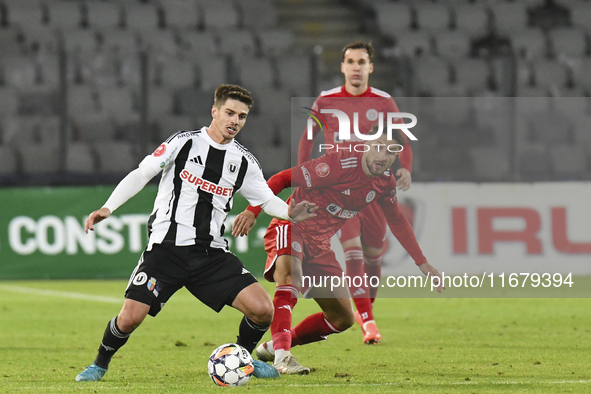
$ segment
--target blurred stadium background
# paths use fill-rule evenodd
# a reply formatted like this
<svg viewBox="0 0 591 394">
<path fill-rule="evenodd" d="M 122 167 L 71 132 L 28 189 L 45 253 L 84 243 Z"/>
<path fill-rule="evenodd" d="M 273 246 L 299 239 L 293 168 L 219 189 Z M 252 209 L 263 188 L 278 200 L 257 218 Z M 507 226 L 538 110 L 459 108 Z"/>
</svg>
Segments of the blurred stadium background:
<svg viewBox="0 0 591 394">
<path fill-rule="evenodd" d="M 0 0 L 0 186 L 114 184 L 175 130 L 198 128 L 209 123 L 213 89 L 220 83 L 239 83 L 253 92 L 256 103 L 241 139 L 261 161 L 268 176 L 289 166 L 289 156 L 297 147 L 287 130 L 290 114 L 290 97 L 316 97 L 320 91 L 343 83 L 339 70 L 340 50 L 345 44 L 358 39 L 371 41 L 377 49 L 376 67 L 369 84 L 393 94 L 403 112 L 413 107 L 408 97 L 456 97 L 451 101 L 435 100 L 428 110 L 417 113 L 425 128 L 423 144 L 416 144 L 414 181 L 502 181 L 591 180 L 591 0 L 445 0 L 438 1 L 340 0 L 148 0 Z M 494 97 L 516 97 L 517 114 L 502 123 Z"/>
</svg>

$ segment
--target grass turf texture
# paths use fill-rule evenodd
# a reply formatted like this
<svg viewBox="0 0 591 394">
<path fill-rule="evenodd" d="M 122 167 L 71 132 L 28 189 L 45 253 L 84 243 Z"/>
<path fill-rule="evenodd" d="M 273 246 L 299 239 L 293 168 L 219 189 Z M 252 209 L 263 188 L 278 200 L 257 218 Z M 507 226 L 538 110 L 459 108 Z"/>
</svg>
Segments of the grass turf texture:
<svg viewBox="0 0 591 394">
<path fill-rule="evenodd" d="M 252 379 L 246 387 L 235 389 L 256 393 L 280 393 L 304 390 L 308 393 L 418 392 L 433 393 L 591 393 L 590 299 L 422 299 L 406 298 L 402 299 L 378 299 L 375 308 L 376 319 L 383 337 L 383 345 L 373 346 L 362 345 L 360 328 L 356 325 L 344 333 L 331 336 L 329 340 L 292 349 L 302 364 L 314 370 L 309 376 L 284 376 L 275 380 Z M 196 393 L 219 392 L 227 389 L 216 387 L 207 374 L 206 365 L 209 355 L 219 344 L 235 341 L 240 313 L 227 307 L 219 314 L 212 312 L 183 289 L 172 298 L 157 318 L 148 318 L 114 358 L 109 371 L 102 382 L 75 383 L 74 377 L 93 360 L 107 323 L 120 309 L 125 281 L 20 281 L 0 283 L 0 393 L 106 393 L 115 392 Z M 300 300 L 294 311 L 294 323 L 319 310 L 312 300 Z M 71 293 L 104 298 L 88 300 L 71 298 Z"/>
</svg>

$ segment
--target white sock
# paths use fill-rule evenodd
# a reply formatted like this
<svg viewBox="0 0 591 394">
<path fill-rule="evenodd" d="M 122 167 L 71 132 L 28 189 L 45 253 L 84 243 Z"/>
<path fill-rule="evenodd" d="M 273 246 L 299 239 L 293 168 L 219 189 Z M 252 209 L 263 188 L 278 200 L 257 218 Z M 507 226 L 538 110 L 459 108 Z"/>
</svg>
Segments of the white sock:
<svg viewBox="0 0 591 394">
<path fill-rule="evenodd" d="M 291 355 L 291 354 L 290 350 L 278 349 L 276 350 L 275 351 L 275 359 L 274 364 L 277 364 L 284 360 L 287 356 Z"/>
<path fill-rule="evenodd" d="M 273 347 L 273 342 L 272 340 L 267 342 L 266 341 L 265 346 L 266 348 L 269 352 L 274 353 L 275 351 Z"/>
</svg>

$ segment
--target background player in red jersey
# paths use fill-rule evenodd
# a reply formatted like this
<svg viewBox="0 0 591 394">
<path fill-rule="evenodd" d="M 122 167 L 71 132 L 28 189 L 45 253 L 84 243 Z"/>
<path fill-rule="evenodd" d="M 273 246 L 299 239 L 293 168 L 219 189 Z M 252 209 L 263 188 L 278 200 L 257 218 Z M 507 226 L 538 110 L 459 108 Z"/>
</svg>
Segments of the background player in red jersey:
<svg viewBox="0 0 591 394">
<path fill-rule="evenodd" d="M 292 195 L 295 200 L 313 201 L 318 207 L 317 216 L 305 222 L 299 223 L 273 219 L 265 236 L 265 246 L 268 256 L 264 278 L 277 283 L 274 299 L 274 318 L 271 326 L 272 340 L 257 347 L 257 355 L 260 360 L 267 361 L 274 360 L 274 365 L 282 374 L 308 373 L 309 369 L 302 366 L 295 360 L 290 351 L 292 346 L 305 344 L 325 339 L 327 335 L 344 331 L 354 323 L 354 315 L 351 306 L 349 289 L 346 284 L 332 288 L 310 286 L 302 281 L 303 277 L 314 278 L 335 277 L 340 278 L 343 273 L 330 244 L 330 240 L 345 223 L 358 215 L 361 210 L 372 205 L 377 205 L 393 233 L 408 252 L 425 275 L 440 277 L 439 272 L 428 263 L 417 242 L 409 222 L 400 211 L 397 203 L 396 180 L 389 170 L 398 155 L 398 150 L 405 142 L 401 132 L 395 129 L 392 136 L 395 141 L 388 141 L 385 133 L 376 140 L 363 144 L 365 152 L 347 151 L 334 152 L 281 172 L 269 179 L 268 184 L 275 194 L 289 186 L 297 186 Z M 314 298 L 323 311 L 308 317 L 291 329 L 292 315 L 300 289 L 308 297 Z M 261 211 L 257 208 L 249 207 L 235 219 L 232 232 L 233 236 L 246 235 L 252 228 L 255 216 Z"/>
<path fill-rule="evenodd" d="M 358 112 L 359 130 L 368 130 L 377 119 L 378 113 L 399 112 L 397 105 L 389 94 L 378 89 L 369 86 L 369 76 L 373 71 L 372 59 L 374 51 L 370 43 L 355 42 L 343 47 L 341 69 L 345 77 L 345 85 L 321 93 L 314 103 L 312 109 L 319 112 L 323 109 L 335 108 L 345 112 L 353 120 L 352 112 Z M 339 238 L 345 254 L 347 276 L 361 276 L 365 273 L 369 276 L 381 277 L 381 264 L 386 234 L 386 223 L 378 207 L 374 205 L 365 209 L 355 218 L 342 227 Z M 352 286 L 350 290 L 357 309 L 355 318 L 362 328 L 364 344 L 380 343 L 381 337 L 373 317 L 373 307 L 378 287 L 365 286 L 357 287 Z M 411 185 L 412 151 L 410 144 L 406 144 L 399 157 L 401 168 L 397 169 L 398 187 L 402 190 L 407 190 Z M 356 141 L 340 141 L 338 135 L 338 122 L 336 118 L 325 115 L 327 128 L 323 131 L 325 143 L 341 147 Z M 307 131 L 300 139 L 298 156 L 299 165 L 311 158 L 315 138 L 320 131 L 320 125 L 314 124 L 312 139 L 308 139 Z"/>
</svg>

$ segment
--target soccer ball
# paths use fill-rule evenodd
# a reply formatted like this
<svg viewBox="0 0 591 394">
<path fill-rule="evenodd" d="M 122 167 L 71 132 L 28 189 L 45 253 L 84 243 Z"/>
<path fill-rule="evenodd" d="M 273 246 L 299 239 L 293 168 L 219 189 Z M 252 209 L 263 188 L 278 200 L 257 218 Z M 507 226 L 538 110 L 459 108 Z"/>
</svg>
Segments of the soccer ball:
<svg viewBox="0 0 591 394">
<path fill-rule="evenodd" d="M 213 351 L 208 361 L 208 372 L 214 383 L 219 386 L 241 386 L 247 384 L 251 377 L 254 370 L 253 358 L 249 352 L 243 347 L 234 343 L 229 343 L 220 346 Z"/>
</svg>

